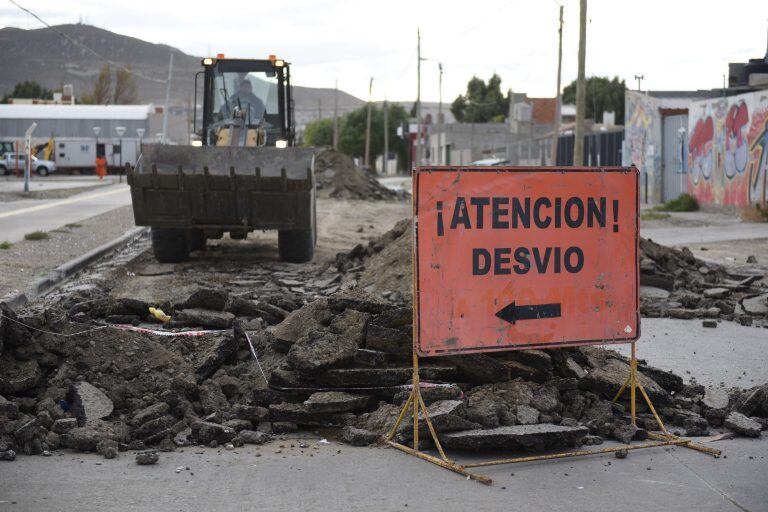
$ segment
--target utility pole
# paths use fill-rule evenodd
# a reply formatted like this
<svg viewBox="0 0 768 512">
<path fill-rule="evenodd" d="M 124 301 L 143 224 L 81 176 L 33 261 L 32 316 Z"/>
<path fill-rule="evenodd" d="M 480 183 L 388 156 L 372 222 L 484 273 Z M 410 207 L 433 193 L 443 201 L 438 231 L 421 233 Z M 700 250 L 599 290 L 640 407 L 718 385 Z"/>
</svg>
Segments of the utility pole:
<svg viewBox="0 0 768 512">
<path fill-rule="evenodd" d="M 168 121 L 169 109 L 170 95 L 172 74 L 173 64 L 173 53 L 171 53 L 170 56 L 168 76 L 166 87 L 166 91 L 165 104 L 163 111 L 162 139 L 163 144 L 167 144 L 167 133 Z"/>
<path fill-rule="evenodd" d="M 644 74 L 639 74 L 641 75 L 634 75 L 634 77 L 637 81 L 637 91 L 641 91 L 641 82 L 644 78 Z"/>
<path fill-rule="evenodd" d="M 438 132 L 438 146 L 437 165 L 444 165 L 444 154 L 443 156 L 444 149 L 442 143 L 444 139 L 442 128 L 443 121 L 442 104 L 442 89 L 443 67 L 442 63 L 438 61 L 439 77 L 439 95 L 438 116 L 437 123 L 439 127 Z"/>
<path fill-rule="evenodd" d="M 576 94 L 576 119 L 574 149 L 573 165 L 579 166 L 583 165 L 584 145 L 584 127 L 586 90 L 585 71 L 586 31 L 587 7 L 587 0 L 580 0 L 580 33 L 579 38 L 578 61 L 577 89 Z"/>
<path fill-rule="evenodd" d="M 517 165 L 517 162 L 512 162 L 511 136 L 512 132 L 513 122 L 513 110 L 514 96 L 512 88 L 508 88 L 508 122 L 509 126 L 506 135 L 506 140 L 507 160 Z"/>
<path fill-rule="evenodd" d="M 557 159 L 557 150 L 561 117 L 561 78 L 562 56 L 562 44 L 563 22 L 563 12 L 564 8 L 561 4 L 559 10 L 559 23 L 558 36 L 559 40 L 558 53 L 557 82 L 556 101 L 556 106 L 552 140 L 551 147 L 551 165 L 556 165 Z"/>
<path fill-rule="evenodd" d="M 417 93 L 416 106 L 417 128 L 417 143 L 416 162 L 416 166 L 421 165 L 422 159 L 422 128 L 421 105 L 420 93 L 421 85 L 420 71 L 421 63 L 420 38 L 420 29 L 417 28 Z"/>
<path fill-rule="evenodd" d="M 338 148 L 338 80 L 335 80 L 334 95 L 334 100 L 333 123 L 333 147 L 336 151 Z"/>
<path fill-rule="evenodd" d="M 366 128 L 365 144 L 364 163 L 364 167 L 369 170 L 370 167 L 370 140 L 371 122 L 371 118 L 372 100 L 371 102 L 372 91 L 373 77 L 371 77 L 369 83 L 369 92 L 367 113 Z"/>
<path fill-rule="evenodd" d="M 383 119 L 384 141 L 383 160 L 382 169 L 382 174 L 385 175 L 388 173 L 388 152 L 389 144 L 388 121 L 388 103 L 385 98 L 383 105 Z"/>
<path fill-rule="evenodd" d="M 322 118 L 322 102 L 321 98 L 318 98 L 318 120 L 321 120 Z"/>
</svg>

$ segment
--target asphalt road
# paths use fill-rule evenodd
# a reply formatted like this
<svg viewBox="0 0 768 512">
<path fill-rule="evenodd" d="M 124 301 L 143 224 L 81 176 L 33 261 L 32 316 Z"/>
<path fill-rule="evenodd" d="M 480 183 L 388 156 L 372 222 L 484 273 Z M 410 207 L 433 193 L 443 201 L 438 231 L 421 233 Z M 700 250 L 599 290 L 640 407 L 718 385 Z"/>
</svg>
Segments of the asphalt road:
<svg viewBox="0 0 768 512">
<path fill-rule="evenodd" d="M 60 227 L 68 223 L 76 223 L 83 220 L 131 203 L 129 187 L 125 184 L 119 184 L 98 188 L 98 190 L 83 192 L 64 199 L 24 200 L 8 202 L 0 202 L 0 241 L 16 242 L 23 239 L 25 234 L 38 230 L 47 231 Z"/>
</svg>

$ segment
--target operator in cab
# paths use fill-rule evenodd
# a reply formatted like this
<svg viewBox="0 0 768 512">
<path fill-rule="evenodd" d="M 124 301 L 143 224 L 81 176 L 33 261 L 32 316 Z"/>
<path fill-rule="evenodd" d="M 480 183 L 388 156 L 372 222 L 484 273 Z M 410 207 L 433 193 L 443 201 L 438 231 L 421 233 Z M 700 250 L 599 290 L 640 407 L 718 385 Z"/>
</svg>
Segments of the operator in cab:
<svg viewBox="0 0 768 512">
<path fill-rule="evenodd" d="M 233 117 L 234 110 L 239 107 L 242 111 L 242 115 L 247 124 L 258 124 L 262 122 L 266 109 L 264 102 L 253 93 L 252 83 L 247 79 L 243 79 L 240 83 L 238 91 L 230 97 L 228 103 L 222 106 L 221 113 L 227 118 Z"/>
</svg>

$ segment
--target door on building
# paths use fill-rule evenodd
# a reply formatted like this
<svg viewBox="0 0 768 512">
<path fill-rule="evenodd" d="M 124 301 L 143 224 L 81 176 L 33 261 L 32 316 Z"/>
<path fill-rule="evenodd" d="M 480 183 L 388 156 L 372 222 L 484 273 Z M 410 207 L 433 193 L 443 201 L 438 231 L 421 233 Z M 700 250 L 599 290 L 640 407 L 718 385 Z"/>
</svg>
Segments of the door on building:
<svg viewBox="0 0 768 512">
<path fill-rule="evenodd" d="M 664 115 L 662 126 L 662 201 L 669 201 L 688 191 L 687 146 L 687 136 L 688 118 L 687 114 Z"/>
</svg>

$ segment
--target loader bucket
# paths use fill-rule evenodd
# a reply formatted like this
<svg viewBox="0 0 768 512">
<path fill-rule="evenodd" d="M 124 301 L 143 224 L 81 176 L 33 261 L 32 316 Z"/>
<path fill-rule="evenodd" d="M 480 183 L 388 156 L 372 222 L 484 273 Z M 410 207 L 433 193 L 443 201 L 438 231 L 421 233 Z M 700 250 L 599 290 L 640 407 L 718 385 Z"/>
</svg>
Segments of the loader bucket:
<svg viewBox="0 0 768 512">
<path fill-rule="evenodd" d="M 156 227 L 220 229 L 226 231 L 236 229 L 242 230 L 265 229 L 292 230 L 310 229 L 313 225 L 314 209 L 313 148 L 237 147 L 198 147 L 149 144 L 141 146 L 141 154 L 135 167 L 128 172 L 136 224 Z"/>
</svg>

